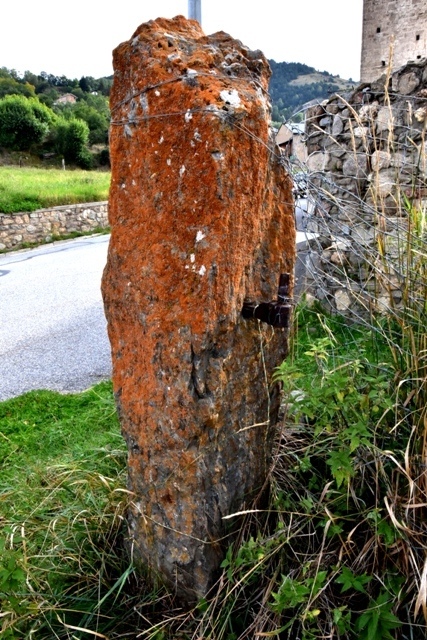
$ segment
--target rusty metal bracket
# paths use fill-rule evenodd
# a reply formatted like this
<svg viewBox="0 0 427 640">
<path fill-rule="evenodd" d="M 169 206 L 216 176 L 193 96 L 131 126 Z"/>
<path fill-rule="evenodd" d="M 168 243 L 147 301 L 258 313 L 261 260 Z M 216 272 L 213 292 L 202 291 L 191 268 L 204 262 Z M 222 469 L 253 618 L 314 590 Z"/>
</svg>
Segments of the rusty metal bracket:
<svg viewBox="0 0 427 640">
<path fill-rule="evenodd" d="M 247 320 L 250 319 L 257 319 L 274 327 L 281 328 L 288 328 L 289 326 L 292 309 L 292 302 L 289 296 L 290 274 L 280 274 L 277 301 L 257 303 L 253 302 L 244 302 L 242 310 L 242 317 Z"/>
</svg>

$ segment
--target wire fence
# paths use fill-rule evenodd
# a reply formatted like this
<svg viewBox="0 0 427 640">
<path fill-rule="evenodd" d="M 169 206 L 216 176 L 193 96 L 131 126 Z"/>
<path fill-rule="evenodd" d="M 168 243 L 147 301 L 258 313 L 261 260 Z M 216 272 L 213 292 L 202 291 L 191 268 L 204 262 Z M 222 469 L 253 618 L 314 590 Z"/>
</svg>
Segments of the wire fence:
<svg viewBox="0 0 427 640">
<path fill-rule="evenodd" d="M 301 226 L 307 233 L 307 250 L 303 253 L 306 297 L 318 300 L 330 311 L 344 315 L 353 321 L 371 323 L 372 314 L 391 314 L 398 318 L 409 310 L 418 316 L 426 313 L 427 275 L 426 215 L 427 203 L 426 139 L 427 117 L 427 64 L 410 64 L 402 71 L 386 77 L 375 85 L 360 87 L 348 96 L 335 95 L 322 103 L 308 108 L 305 114 L 305 140 L 308 156 L 305 162 L 291 156 L 287 161 L 289 170 L 296 178 L 296 204 L 304 202 Z M 413 91 L 409 94 L 399 90 L 410 85 Z"/>
</svg>

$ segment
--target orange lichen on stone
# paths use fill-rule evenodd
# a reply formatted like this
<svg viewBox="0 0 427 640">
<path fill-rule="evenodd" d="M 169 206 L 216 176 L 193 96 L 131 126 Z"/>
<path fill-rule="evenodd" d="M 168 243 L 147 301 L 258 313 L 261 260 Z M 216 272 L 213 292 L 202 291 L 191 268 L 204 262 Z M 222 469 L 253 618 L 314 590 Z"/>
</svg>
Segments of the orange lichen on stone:
<svg viewBox="0 0 427 640">
<path fill-rule="evenodd" d="M 275 300 L 280 273 L 294 273 L 295 237 L 291 184 L 270 135 L 268 84 L 270 69 L 261 51 L 251 51 L 223 32 L 206 37 L 197 22 L 178 17 L 172 20 L 160 19 L 141 25 L 130 40 L 114 50 L 114 80 L 111 98 L 112 120 L 110 138 L 112 169 L 109 210 L 112 235 L 102 286 L 113 360 L 113 382 L 123 433 L 129 449 L 129 488 L 135 493 L 129 517 L 134 557 L 192 599 L 207 593 L 223 556 L 224 516 L 238 510 L 262 487 L 267 474 L 278 407 L 278 388 L 265 382 L 286 355 L 287 331 L 241 318 L 243 302 Z"/>
</svg>

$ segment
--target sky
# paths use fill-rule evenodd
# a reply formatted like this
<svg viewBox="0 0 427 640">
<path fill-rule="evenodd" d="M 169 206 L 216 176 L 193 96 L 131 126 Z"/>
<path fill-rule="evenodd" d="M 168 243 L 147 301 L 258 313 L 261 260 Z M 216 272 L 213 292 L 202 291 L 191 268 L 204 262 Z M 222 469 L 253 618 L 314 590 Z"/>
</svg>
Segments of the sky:
<svg viewBox="0 0 427 640">
<path fill-rule="evenodd" d="M 83 76 L 104 77 L 112 74 L 112 50 L 122 42 L 130 39 L 137 27 L 142 23 L 161 16 L 168 18 L 188 14 L 188 0 L 73 0 L 66 2 L 55 0 L 2 0 L 2 34 L 0 40 L 0 67 L 17 70 L 21 75 L 26 69 L 38 75 L 42 71 L 55 75 L 78 79 Z M 346 79 L 358 80 L 360 76 L 360 62 L 363 0 L 261 0 L 257 3 L 246 0 L 202 0 L 202 28 L 207 35 L 222 30 L 252 49 L 261 49 L 267 58 L 280 62 L 300 62 Z"/>
</svg>

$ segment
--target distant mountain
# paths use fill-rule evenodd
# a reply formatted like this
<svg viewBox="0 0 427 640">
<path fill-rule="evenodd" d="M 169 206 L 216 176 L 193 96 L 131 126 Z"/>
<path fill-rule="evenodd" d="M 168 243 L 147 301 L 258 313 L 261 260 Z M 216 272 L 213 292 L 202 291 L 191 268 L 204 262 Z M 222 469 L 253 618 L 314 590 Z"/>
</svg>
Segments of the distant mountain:
<svg viewBox="0 0 427 640">
<path fill-rule="evenodd" d="M 272 101 L 272 121 L 280 122 L 289 118 L 300 111 L 305 103 L 315 99 L 326 99 L 331 93 L 349 91 L 358 84 L 351 80 L 344 80 L 338 76 L 334 76 L 325 71 L 320 72 L 309 66 L 301 63 L 276 62 L 273 60 L 269 60 L 272 71 L 269 88 Z"/>
</svg>

